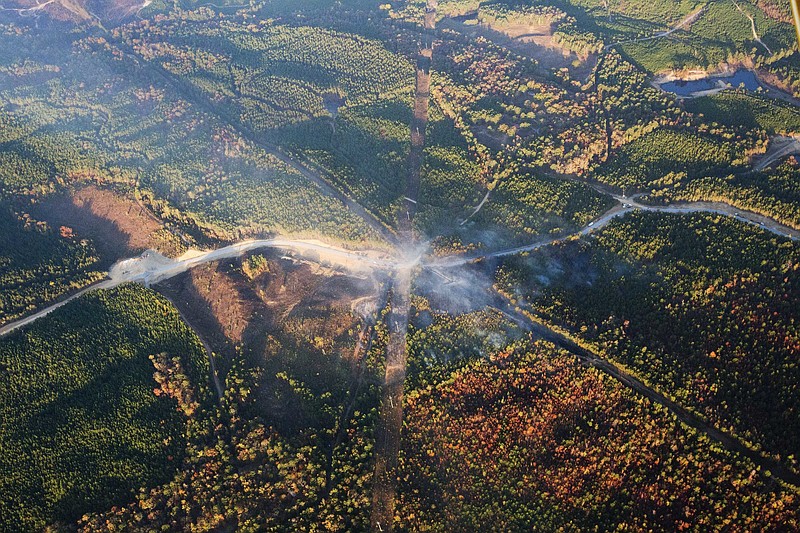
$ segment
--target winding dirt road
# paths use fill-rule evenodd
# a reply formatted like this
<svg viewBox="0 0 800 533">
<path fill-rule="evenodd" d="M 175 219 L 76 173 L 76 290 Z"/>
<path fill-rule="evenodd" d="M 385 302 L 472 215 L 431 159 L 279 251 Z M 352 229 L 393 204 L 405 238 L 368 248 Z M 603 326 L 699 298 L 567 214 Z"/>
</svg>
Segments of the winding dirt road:
<svg viewBox="0 0 800 533">
<path fill-rule="evenodd" d="M 757 172 L 765 169 L 774 163 L 788 156 L 796 154 L 800 154 L 800 140 L 796 137 L 776 137 L 771 140 L 769 149 L 753 168 Z"/>
<path fill-rule="evenodd" d="M 678 203 L 665 206 L 655 206 L 639 203 L 635 199 L 612 195 L 618 201 L 616 205 L 586 226 L 575 232 L 567 235 L 540 240 L 526 245 L 486 252 L 480 252 L 442 256 L 423 262 L 423 266 L 429 266 L 433 268 L 454 268 L 483 259 L 504 257 L 536 250 L 553 244 L 589 234 L 604 227 L 614 219 L 636 210 L 676 214 L 709 213 L 732 217 L 742 222 L 759 227 L 774 234 L 796 241 L 800 241 L 800 231 L 793 229 L 763 215 L 739 209 L 724 203 L 710 202 L 698 202 Z"/>
<path fill-rule="evenodd" d="M 208 251 L 191 250 L 175 260 L 168 258 L 153 250 L 148 250 L 140 256 L 120 261 L 112 266 L 108 273 L 109 278 L 84 288 L 64 300 L 49 306 L 29 316 L 7 324 L 0 328 L 0 338 L 31 323 L 91 291 L 112 288 L 124 283 L 133 282 L 149 286 L 171 278 L 203 264 L 224 259 L 236 258 L 250 251 L 265 248 L 276 248 L 291 251 L 304 258 L 345 268 L 351 271 L 359 271 L 364 272 L 379 269 L 390 270 L 404 264 L 403 260 L 393 259 L 384 252 L 371 250 L 365 251 L 353 251 L 311 240 L 297 240 L 276 238 L 272 239 L 242 241 L 222 248 Z"/>
<path fill-rule="evenodd" d="M 87 293 L 96 290 L 111 288 L 126 282 L 134 282 L 149 286 L 173 277 L 205 263 L 238 257 L 248 252 L 263 248 L 276 248 L 291 251 L 308 260 L 326 263 L 353 271 L 369 272 L 375 270 L 398 271 L 415 267 L 441 269 L 457 267 L 482 259 L 504 257 L 535 250 L 556 243 L 588 234 L 605 226 L 615 218 L 634 210 L 679 214 L 712 213 L 731 217 L 745 223 L 758 226 L 770 232 L 796 241 L 800 241 L 800 232 L 761 215 L 738 209 L 727 204 L 706 202 L 683 203 L 664 206 L 654 206 L 638 203 L 635 199 L 612 195 L 620 203 L 576 232 L 563 236 L 540 240 L 526 245 L 492 251 L 436 257 L 423 259 L 420 254 L 396 253 L 392 254 L 378 250 L 354 251 L 312 240 L 300 240 L 281 238 L 242 241 L 218 249 L 206 251 L 191 250 L 175 260 L 170 259 L 153 250 L 148 250 L 140 256 L 120 261 L 111 267 L 108 279 L 93 284 L 77 292 L 64 300 L 49 306 L 31 315 L 0 327 L 0 337 L 31 323 Z"/>
<path fill-rule="evenodd" d="M 90 292 L 97 290 L 112 288 L 119 284 L 112 280 L 108 279 L 90 285 L 82 289 L 63 300 L 38 311 L 33 314 L 0 327 L 0 338 L 47 315 L 57 309 L 73 301 Z"/>
<path fill-rule="evenodd" d="M 734 0 L 732 2 L 740 13 L 749 20 L 751 26 L 751 30 L 754 40 L 762 46 L 766 50 L 769 55 L 772 55 L 772 51 L 761 39 L 757 31 L 754 18 L 750 14 L 745 12 L 738 3 Z"/>
<path fill-rule="evenodd" d="M 609 46 L 609 49 L 620 45 L 648 41 L 666 37 L 695 22 L 705 11 L 707 7 L 706 5 L 702 5 L 686 16 L 673 27 L 667 30 L 659 32 L 651 36 L 628 40 L 615 43 Z"/>
</svg>

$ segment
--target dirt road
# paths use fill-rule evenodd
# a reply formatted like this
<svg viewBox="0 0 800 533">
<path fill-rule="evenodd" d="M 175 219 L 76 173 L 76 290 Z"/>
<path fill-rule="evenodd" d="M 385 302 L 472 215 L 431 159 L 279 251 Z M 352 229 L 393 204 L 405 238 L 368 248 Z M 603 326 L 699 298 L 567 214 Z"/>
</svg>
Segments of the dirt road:
<svg viewBox="0 0 800 533">
<path fill-rule="evenodd" d="M 222 398 L 224 391 L 217 373 L 214 354 L 210 345 L 201 334 L 198 328 L 193 327 L 187 316 L 183 313 L 178 305 L 168 296 L 162 292 L 160 294 L 172 303 L 172 304 L 178 312 L 181 318 L 197 336 L 204 348 L 209 362 L 209 368 L 213 384 L 218 398 Z"/>
<path fill-rule="evenodd" d="M 127 282 L 136 282 L 147 286 L 155 284 L 178 275 L 200 265 L 218 260 L 235 258 L 251 251 L 263 248 L 275 248 L 287 250 L 308 259 L 341 267 L 351 271 L 369 272 L 375 269 L 392 270 L 402 263 L 379 251 L 353 251 L 311 240 L 275 239 L 247 240 L 214 250 L 206 251 L 191 250 L 175 260 L 170 259 L 153 250 L 148 250 L 140 256 L 120 261 L 112 266 L 109 272 L 109 278 L 80 290 L 65 300 L 49 306 L 29 316 L 7 324 L 0 329 L 0 337 L 29 324 L 70 302 L 91 291 L 111 288 Z"/>
<path fill-rule="evenodd" d="M 391 299 L 391 314 L 388 319 L 389 335 L 385 365 L 386 366 L 380 414 L 376 433 L 375 464 L 371 520 L 371 531 L 376 532 L 391 532 L 393 528 L 397 480 L 396 472 L 401 444 L 401 437 L 403 414 L 403 394 L 406 371 L 407 351 L 407 333 L 409 317 L 412 270 L 420 259 L 413 254 L 396 266 Z M 428 0 L 417 62 L 414 106 L 410 129 L 411 146 L 409 155 L 407 180 L 405 192 L 405 213 L 398 213 L 398 224 L 401 246 L 413 251 L 416 247 L 412 221 L 416 213 L 429 114 L 431 67 L 433 53 L 433 34 L 436 18 L 436 0 Z"/>
<path fill-rule="evenodd" d="M 0 327 L 0 338 L 43 317 L 72 301 L 90 292 L 97 290 L 111 288 L 117 285 L 113 280 L 104 280 L 90 285 L 59 302 L 51 305 L 33 314 Z"/>
<path fill-rule="evenodd" d="M 796 154 L 800 154 L 800 139 L 793 137 L 776 137 L 771 139 L 769 150 L 760 158 L 758 162 L 752 169 L 756 171 L 760 171 L 765 169 L 774 163 L 785 157 Z"/>
<path fill-rule="evenodd" d="M 204 251 L 191 250 L 174 261 L 150 249 L 139 257 L 120 261 L 111 267 L 108 279 L 85 288 L 62 301 L 47 307 L 29 316 L 8 324 L 0 328 L 0 337 L 30 323 L 90 291 L 113 287 L 126 282 L 137 282 L 146 285 L 156 284 L 205 263 L 238 257 L 248 252 L 262 248 L 276 248 L 288 250 L 310 260 L 326 263 L 352 271 L 395 270 L 411 267 L 418 263 L 423 267 L 442 269 L 460 266 L 480 259 L 503 257 L 534 250 L 572 238 L 588 234 L 605 226 L 615 218 L 634 210 L 679 214 L 712 213 L 731 217 L 795 241 L 800 241 L 800 231 L 781 224 L 765 216 L 739 209 L 724 203 L 706 202 L 681 203 L 665 206 L 652 206 L 639 203 L 636 199 L 612 195 L 619 203 L 601 216 L 576 232 L 564 236 L 542 239 L 529 244 L 494 251 L 455 255 L 424 259 L 397 253 L 393 255 L 379 250 L 354 251 L 312 240 L 300 240 L 280 238 L 242 241 L 216 250 Z"/>
<path fill-rule="evenodd" d="M 706 5 L 702 5 L 689 14 L 683 19 L 670 29 L 655 34 L 651 36 L 628 40 L 615 43 L 608 48 L 610 48 L 624 44 L 642 42 L 666 37 L 687 26 L 695 22 L 706 10 Z"/>
<path fill-rule="evenodd" d="M 653 206 L 639 203 L 635 199 L 612 195 L 619 203 L 586 226 L 573 233 L 559 237 L 545 238 L 532 243 L 515 247 L 487 252 L 478 252 L 445 256 L 424 261 L 422 265 L 434 268 L 453 268 L 482 259 L 504 257 L 536 250 L 549 245 L 586 235 L 602 228 L 616 218 L 634 210 L 678 214 L 709 213 L 732 217 L 742 222 L 757 226 L 772 233 L 796 241 L 800 241 L 800 232 L 762 215 L 737 208 L 724 203 L 710 202 L 696 202 L 680 203 L 664 206 Z"/>
<path fill-rule="evenodd" d="M 145 62 L 123 42 L 121 42 L 106 31 L 105 36 L 108 41 L 116 46 L 131 63 L 153 74 L 205 112 L 236 129 L 242 137 L 270 154 L 299 173 L 308 180 L 324 194 L 340 202 L 360 218 L 374 231 L 390 243 L 396 243 L 397 238 L 392 230 L 371 212 L 355 200 L 332 185 L 328 172 L 307 159 L 288 154 L 285 150 L 270 142 L 237 119 L 224 112 L 221 106 L 216 106 L 204 95 L 200 93 L 186 81 L 155 63 Z"/>
<path fill-rule="evenodd" d="M 707 202 L 682 203 L 665 206 L 651 206 L 639 203 L 635 199 L 611 195 L 620 203 L 576 232 L 560 237 L 542 239 L 526 245 L 487 252 L 453 255 L 422 260 L 415 256 L 410 257 L 399 254 L 392 255 L 378 250 L 354 251 L 312 240 L 298 240 L 281 238 L 243 241 L 216 250 L 204 251 L 191 250 L 174 261 L 150 249 L 141 256 L 117 262 L 109 271 L 109 279 L 94 284 L 79 291 L 68 298 L 0 328 L 0 337 L 30 323 L 90 291 L 113 287 L 126 282 L 137 282 L 146 285 L 156 284 L 205 263 L 238 257 L 248 252 L 262 248 L 277 248 L 291 251 L 307 259 L 327 263 L 353 271 L 396 270 L 413 266 L 419 262 L 421 266 L 440 269 L 460 266 L 480 259 L 503 257 L 534 250 L 575 237 L 585 235 L 602 228 L 615 218 L 635 209 L 647 211 L 678 214 L 713 213 L 732 217 L 794 241 L 800 240 L 800 231 L 788 227 L 762 215 L 738 209 L 727 204 Z"/>
<path fill-rule="evenodd" d="M 772 51 L 761 39 L 757 31 L 754 18 L 750 14 L 745 12 L 735 0 L 731 0 L 739 12 L 745 17 L 749 20 L 751 26 L 751 30 L 754 40 L 757 42 L 766 50 L 768 54 L 772 55 Z"/>
</svg>

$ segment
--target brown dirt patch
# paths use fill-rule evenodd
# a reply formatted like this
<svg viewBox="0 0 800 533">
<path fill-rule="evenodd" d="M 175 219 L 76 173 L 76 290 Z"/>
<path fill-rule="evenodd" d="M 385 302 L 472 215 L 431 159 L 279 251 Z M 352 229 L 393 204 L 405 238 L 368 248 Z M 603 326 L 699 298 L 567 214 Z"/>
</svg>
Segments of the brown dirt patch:
<svg viewBox="0 0 800 533">
<path fill-rule="evenodd" d="M 554 42 L 551 24 L 534 25 L 528 24 L 513 24 L 492 26 L 487 24 L 466 25 L 452 19 L 446 19 L 440 22 L 440 26 L 450 28 L 469 36 L 475 37 L 480 36 L 509 49 L 538 61 L 543 68 L 553 68 L 572 67 L 572 63 L 579 59 L 577 55 L 565 49 Z M 592 58 L 580 63 L 592 63 Z"/>
<path fill-rule="evenodd" d="M 37 13 L 47 14 L 52 19 L 77 23 L 93 21 L 95 15 L 105 22 L 118 22 L 135 14 L 144 3 L 144 0 L 51 0 L 12 0 L 11 4 L 16 8 L 29 9 L 24 14 L 30 16 Z M 41 5 L 45 7 L 36 8 Z"/>
<path fill-rule="evenodd" d="M 220 376 L 224 376 L 237 349 L 244 349 L 259 363 L 276 356 L 276 346 L 300 346 L 350 360 L 353 356 L 354 333 L 362 329 L 359 304 L 376 291 L 372 281 L 365 281 L 310 263 L 284 259 L 279 252 L 266 250 L 256 254 L 267 258 L 267 268 L 252 280 L 243 273 L 242 264 L 247 258 L 211 263 L 196 268 L 159 285 L 159 289 L 167 294 L 211 346 L 213 351 L 225 357 L 219 361 Z"/>
<path fill-rule="evenodd" d="M 211 347 L 212 351 L 221 356 L 219 363 L 219 375 L 224 376 L 230 368 L 230 362 L 237 348 L 244 344 L 246 334 L 251 330 L 251 323 L 262 318 L 266 311 L 263 305 L 238 271 L 238 263 L 229 261 L 204 264 L 159 285 L 159 290 L 165 293 L 181 311 L 196 330 Z"/>
<path fill-rule="evenodd" d="M 137 254 L 147 249 L 156 249 L 165 255 L 174 257 L 185 251 L 179 238 L 171 233 L 164 226 L 153 214 L 135 200 L 109 190 L 91 185 L 74 190 L 70 195 L 61 195 L 47 199 L 35 209 L 37 217 L 47 221 L 52 225 L 61 225 L 73 228 L 79 235 L 91 238 L 102 255 L 112 261 Z"/>
<path fill-rule="evenodd" d="M 297 342 L 306 343 L 329 353 L 339 352 L 345 358 L 353 353 L 348 347 L 353 342 L 352 328 L 357 328 L 360 318 L 353 310 L 354 305 L 376 292 L 372 281 L 359 279 L 307 262 L 298 262 L 282 259 L 276 261 L 273 256 L 269 263 L 269 270 L 252 281 L 254 290 L 268 310 L 267 319 L 271 330 L 280 330 L 294 338 Z"/>
<path fill-rule="evenodd" d="M 132 17 L 144 4 L 145 0 L 89 0 L 86 2 L 91 10 L 105 21 L 112 22 L 118 22 Z"/>
<path fill-rule="evenodd" d="M 85 8 L 84 3 L 79 0 L 54 0 L 50 2 L 46 0 L 16 0 L 11 3 L 16 7 L 29 10 L 23 13 L 27 16 L 46 13 L 50 17 L 56 20 L 76 22 L 91 20 L 91 16 Z"/>
<path fill-rule="evenodd" d="M 506 135 L 497 131 L 490 131 L 487 126 L 482 125 L 474 127 L 474 133 L 477 139 L 483 144 L 496 150 L 500 150 L 508 143 L 509 139 L 508 135 Z"/>
<path fill-rule="evenodd" d="M 518 24 L 496 25 L 497 26 L 488 25 L 489 28 L 498 31 L 519 42 L 534 42 L 542 46 L 549 45 L 552 41 L 552 29 L 551 24 L 546 24 L 533 25 L 529 24 Z"/>
</svg>

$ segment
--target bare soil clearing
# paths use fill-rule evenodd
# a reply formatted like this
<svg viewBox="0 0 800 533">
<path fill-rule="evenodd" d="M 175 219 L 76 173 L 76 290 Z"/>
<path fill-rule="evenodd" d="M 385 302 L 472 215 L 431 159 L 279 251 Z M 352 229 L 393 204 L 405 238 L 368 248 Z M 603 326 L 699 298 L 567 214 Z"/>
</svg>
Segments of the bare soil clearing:
<svg viewBox="0 0 800 533">
<path fill-rule="evenodd" d="M 492 25 L 484 24 L 467 25 L 454 19 L 444 19 L 439 23 L 442 28 L 452 29 L 473 38 L 480 36 L 520 54 L 536 60 L 544 69 L 573 68 L 576 61 L 581 64 L 576 69 L 576 74 L 580 77 L 589 75 L 597 59 L 592 55 L 583 61 L 575 54 L 557 44 L 554 39 L 552 25 L 548 24 L 535 25 L 525 24 Z"/>
<path fill-rule="evenodd" d="M 136 14 L 143 8 L 150 4 L 151 0 L 11 0 L 10 5 L 15 7 L 3 7 L 6 9 L 18 12 L 22 16 L 39 16 L 43 13 L 56 20 L 69 21 L 79 23 L 85 21 L 97 20 L 101 22 L 118 22 Z"/>
<path fill-rule="evenodd" d="M 229 265 L 222 263 L 205 264 L 161 284 L 159 290 L 165 293 L 187 319 L 209 344 L 213 352 L 221 356 L 219 363 L 220 373 L 223 377 L 229 368 L 228 363 L 235 353 L 236 347 L 242 344 L 245 332 L 253 319 L 260 311 L 257 298 L 236 277 Z"/>
<path fill-rule="evenodd" d="M 243 272 L 242 265 L 249 257 L 222 260 L 201 265 L 160 284 L 159 289 L 167 294 L 189 321 L 201 331 L 215 352 L 224 358 L 219 361 L 220 375 L 224 376 L 229 367 L 229 361 L 238 349 L 246 349 L 258 357 L 269 357 L 264 353 L 267 335 L 288 334 L 297 338 L 322 339 L 319 343 L 332 346 L 338 343 L 346 344 L 352 340 L 347 331 L 355 327 L 364 314 L 374 314 L 377 310 L 371 303 L 376 294 L 376 280 L 358 278 L 318 264 L 287 258 L 278 251 L 263 251 L 255 255 L 266 258 L 266 265 L 251 281 Z M 344 359 L 352 358 L 354 351 L 343 347 L 339 352 Z"/>
<path fill-rule="evenodd" d="M 778 136 L 772 139 L 768 151 L 758 161 L 754 166 L 754 170 L 759 171 L 763 170 L 786 157 L 800 153 L 800 139 L 793 137 Z"/>
<path fill-rule="evenodd" d="M 174 257 L 183 252 L 180 239 L 169 232 L 159 220 L 143 206 L 134 200 L 109 190 L 91 185 L 74 190 L 70 195 L 60 195 L 48 199 L 34 209 L 35 214 L 55 226 L 67 226 L 76 230 L 79 235 L 90 238 L 104 257 L 119 259 L 140 253 L 148 249 L 155 249 L 167 256 Z"/>
</svg>

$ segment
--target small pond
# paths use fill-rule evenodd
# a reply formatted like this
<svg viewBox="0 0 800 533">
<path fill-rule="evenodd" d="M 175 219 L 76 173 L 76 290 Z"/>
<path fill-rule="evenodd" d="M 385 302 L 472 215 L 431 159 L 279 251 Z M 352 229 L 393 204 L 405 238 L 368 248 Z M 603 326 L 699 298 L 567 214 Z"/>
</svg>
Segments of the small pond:
<svg viewBox="0 0 800 533">
<path fill-rule="evenodd" d="M 730 76 L 718 77 L 712 77 L 696 80 L 689 81 L 677 80 L 661 84 L 660 87 L 664 90 L 682 96 L 687 97 L 692 96 L 693 93 L 721 88 L 737 88 L 743 85 L 746 90 L 754 91 L 761 87 L 755 74 L 749 70 L 739 70 Z"/>
</svg>

